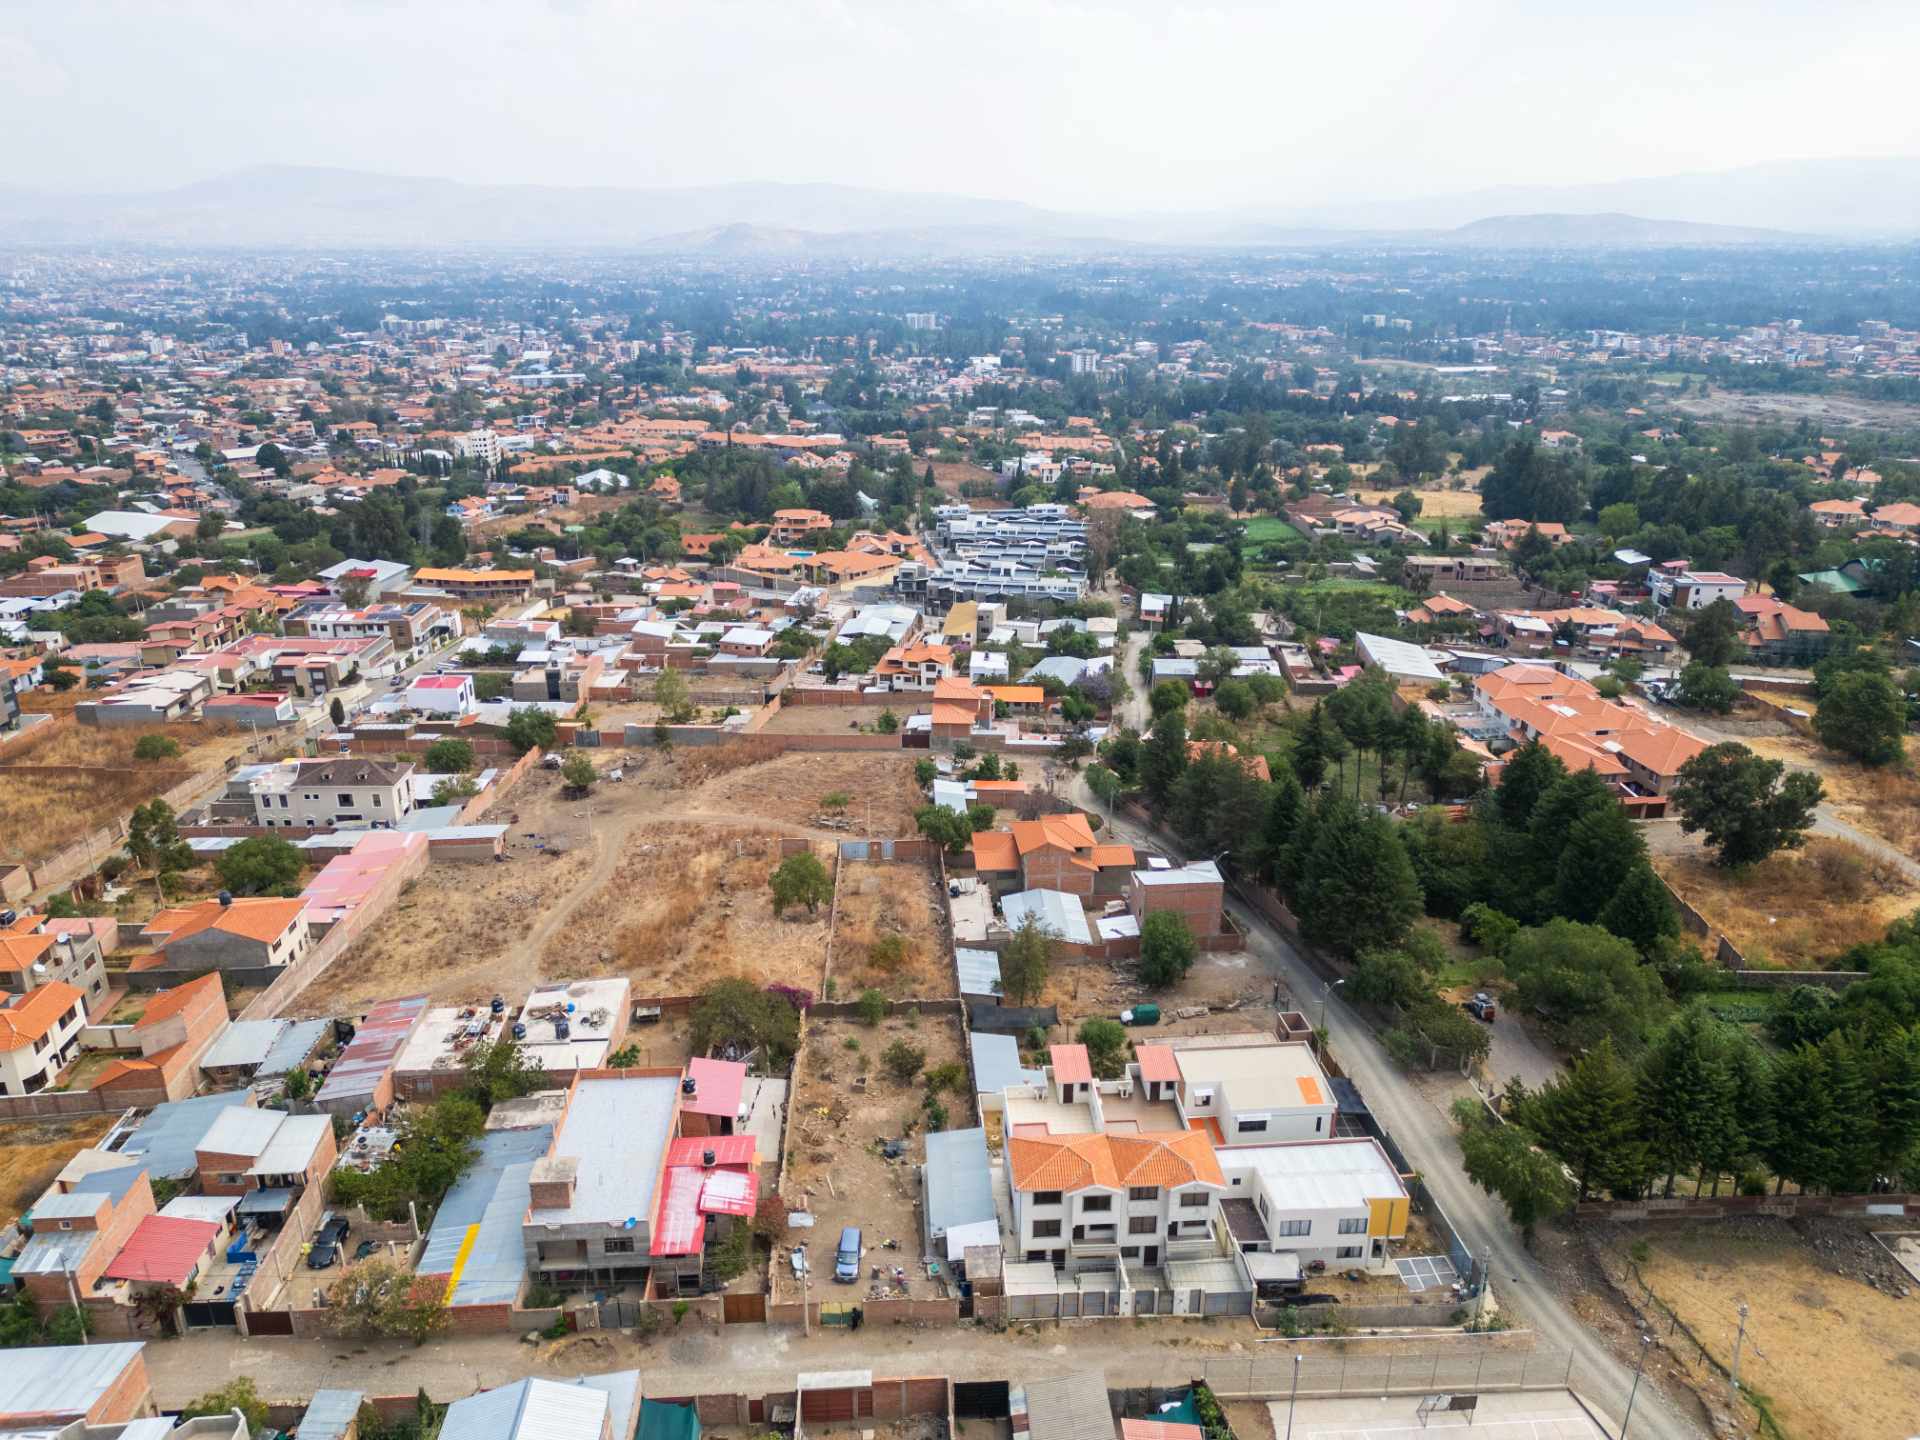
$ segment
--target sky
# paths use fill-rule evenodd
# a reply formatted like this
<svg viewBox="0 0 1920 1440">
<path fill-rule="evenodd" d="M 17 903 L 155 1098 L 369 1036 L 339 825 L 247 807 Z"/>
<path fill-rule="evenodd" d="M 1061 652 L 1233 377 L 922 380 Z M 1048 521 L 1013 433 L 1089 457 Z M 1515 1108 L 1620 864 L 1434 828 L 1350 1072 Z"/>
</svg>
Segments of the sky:
<svg viewBox="0 0 1920 1440">
<path fill-rule="evenodd" d="M 0 0 L 0 57 L 11 93 L 0 183 L 66 190 L 155 190 L 260 164 L 322 165 L 478 182 L 653 186 L 752 181 L 815 181 L 976 195 L 1079 211 L 1284 211 L 1304 204 L 1444 194 L 1496 184 L 1560 184 L 1721 169 L 1792 157 L 1920 155 L 1920 109 L 1911 102 L 1920 8 L 1910 0 L 1374 0 L 1361 4 L 1244 0 L 514 0 Z"/>
</svg>

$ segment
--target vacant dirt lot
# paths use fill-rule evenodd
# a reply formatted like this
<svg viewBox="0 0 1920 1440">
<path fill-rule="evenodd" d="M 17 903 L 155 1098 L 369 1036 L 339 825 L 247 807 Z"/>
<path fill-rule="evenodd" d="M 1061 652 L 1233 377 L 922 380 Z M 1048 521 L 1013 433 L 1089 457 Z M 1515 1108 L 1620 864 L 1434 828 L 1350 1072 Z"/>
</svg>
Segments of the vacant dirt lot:
<svg viewBox="0 0 1920 1440">
<path fill-rule="evenodd" d="M 785 706 L 762 727 L 762 734 L 840 734 L 864 729 L 872 731 L 882 714 L 889 710 L 899 719 L 931 704 L 928 697 L 901 693 L 890 700 L 858 705 L 801 705 Z"/>
<path fill-rule="evenodd" d="M 0 1125 L 0 1219 L 14 1220 L 41 1195 L 75 1151 L 96 1141 L 109 1131 L 118 1115 L 106 1113 L 60 1120 L 17 1122 Z"/>
<path fill-rule="evenodd" d="M 812 1298 L 826 1301 L 901 1293 L 890 1278 L 893 1266 L 903 1268 L 905 1292 L 922 1299 L 939 1295 L 922 1262 L 919 1165 L 925 1160 L 924 1074 L 945 1065 L 965 1066 L 959 1021 L 942 1015 L 892 1016 L 873 1029 L 856 1022 L 809 1019 L 788 1112 L 788 1161 L 780 1192 L 789 1209 L 808 1209 L 817 1217 L 812 1231 L 793 1231 L 791 1243 L 808 1243 L 813 1278 Z M 858 1285 L 836 1286 L 832 1280 L 833 1253 L 842 1227 L 859 1225 L 867 1251 Z M 882 1056 L 897 1040 L 925 1051 L 922 1075 L 903 1085 L 886 1073 Z M 957 1091 L 941 1095 L 951 1129 L 976 1123 L 965 1078 Z M 773 1268 L 776 1300 L 800 1298 L 790 1266 L 778 1255 Z M 908 1146 L 899 1160 L 884 1159 L 880 1143 L 905 1137 Z M 886 1280 L 873 1281 L 871 1269 L 883 1266 Z"/>
<path fill-rule="evenodd" d="M 848 998 L 867 988 L 876 988 L 893 998 L 936 998 L 955 994 L 954 972 L 943 926 L 945 904 L 932 871 L 920 863 L 856 861 L 841 864 L 836 897 L 837 917 L 833 940 L 832 972 L 839 992 Z"/>
<path fill-rule="evenodd" d="M 1750 1306 L 1742 1382 L 1768 1399 L 1786 1434 L 1801 1440 L 1852 1440 L 1856 1437 L 1909 1435 L 1920 1429 L 1920 1328 L 1913 1299 L 1901 1300 L 1837 1273 L 1787 1225 L 1778 1221 L 1746 1221 L 1689 1229 L 1648 1229 L 1640 1238 L 1647 1248 L 1639 1269 L 1656 1294 L 1675 1311 L 1721 1365 L 1729 1364 L 1741 1303 Z M 1704 1385 L 1725 1387 L 1709 1370 L 1701 1378 Z M 1692 1347 L 1667 1341 L 1669 1350 L 1684 1351 Z"/>
<path fill-rule="evenodd" d="M 849 834 L 898 838 L 915 834 L 913 812 L 926 801 L 913 780 L 914 756 L 903 752 L 879 751 L 783 755 L 728 772 L 689 793 L 682 811 L 692 818 L 745 819 L 752 822 L 812 827 L 825 819 L 844 820 Z M 845 809 L 835 810 L 822 803 L 828 797 L 846 797 Z M 842 714 L 825 708 L 811 713 Z"/>
<path fill-rule="evenodd" d="M 1476 520 L 1483 519 L 1480 496 L 1476 488 L 1456 490 L 1429 488 L 1421 488 L 1414 491 L 1422 503 L 1418 519 L 1455 519 L 1466 518 Z M 1398 491 L 1357 491 L 1358 498 L 1367 504 L 1390 505 Z"/>
<path fill-rule="evenodd" d="M 1716 389 L 1705 395 L 1695 395 L 1669 401 L 1675 411 L 1708 419 L 1737 419 L 1761 423 L 1777 423 L 1807 418 L 1818 424 L 1875 429 L 1898 429 L 1920 424 L 1920 406 L 1902 402 L 1869 400 L 1842 396 L 1771 394 L 1745 394 Z"/>
<path fill-rule="evenodd" d="M 9 747 L 0 763 L 0 860 L 41 861 L 95 829 L 123 819 L 130 810 L 201 772 L 222 769 L 228 757 L 245 752 L 245 738 L 224 729 L 210 733 L 206 725 L 183 724 L 136 731 L 83 727 L 66 714 L 39 727 L 45 738 L 29 738 Z M 133 759 L 134 744 L 149 732 L 163 735 L 180 745 L 181 754 L 163 761 L 141 762 Z"/>
<path fill-rule="evenodd" d="M 780 862 L 780 837 L 765 831 L 667 825 L 638 830 L 627 836 L 621 860 L 605 883 L 578 904 L 569 923 L 548 945 L 540 960 L 543 975 L 626 974 L 638 997 L 691 995 L 726 976 L 746 975 L 762 983 L 786 983 L 819 995 L 824 985 L 828 909 L 824 906 L 811 917 L 802 906 L 775 917 L 767 879 Z"/>
<path fill-rule="evenodd" d="M 1653 863 L 1666 880 L 1753 964 L 1809 969 L 1853 945 L 1882 938 L 1888 925 L 1920 905 L 1920 889 L 1893 864 L 1839 839 L 1815 836 L 1800 851 L 1780 852 L 1736 875 L 1716 865 L 1696 847 L 1679 853 L 1653 853 Z"/>
<path fill-rule="evenodd" d="M 1071 961 L 1053 964 L 1040 1004 L 1058 1006 L 1063 1030 L 1071 1033 L 1081 1021 L 1096 1016 L 1116 1017 L 1121 1010 L 1146 1000 L 1161 1006 L 1163 1029 L 1178 1033 L 1208 1033 L 1262 1029 L 1272 1033 L 1272 982 L 1244 952 L 1232 953 L 1202 953 L 1180 985 L 1164 992 L 1150 992 L 1134 975 L 1132 961 Z M 1207 1014 L 1183 1020 L 1175 1018 L 1176 1009 L 1205 1006 Z M 1136 1040 L 1152 1040 L 1156 1031 L 1134 1031 Z M 1256 1007 L 1263 1011 L 1257 1017 L 1243 1012 Z"/>
</svg>

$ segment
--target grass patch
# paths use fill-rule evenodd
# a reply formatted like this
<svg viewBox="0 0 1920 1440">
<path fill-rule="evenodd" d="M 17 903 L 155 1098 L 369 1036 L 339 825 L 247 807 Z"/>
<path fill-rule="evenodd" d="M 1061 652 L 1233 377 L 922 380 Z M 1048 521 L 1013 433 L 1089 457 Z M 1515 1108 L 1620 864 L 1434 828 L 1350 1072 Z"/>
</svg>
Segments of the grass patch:
<svg viewBox="0 0 1920 1440">
<path fill-rule="evenodd" d="M 1304 538 L 1295 526 L 1278 517 L 1261 515 L 1254 517 L 1245 522 L 1245 539 L 1252 544 L 1290 541 Z"/>
</svg>

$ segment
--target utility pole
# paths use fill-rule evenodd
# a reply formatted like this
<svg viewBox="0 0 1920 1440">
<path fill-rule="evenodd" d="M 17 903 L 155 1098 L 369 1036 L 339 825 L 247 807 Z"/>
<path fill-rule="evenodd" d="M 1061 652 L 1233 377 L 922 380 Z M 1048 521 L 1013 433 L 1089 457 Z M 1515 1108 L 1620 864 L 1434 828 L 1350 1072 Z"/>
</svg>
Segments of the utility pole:
<svg viewBox="0 0 1920 1440">
<path fill-rule="evenodd" d="M 1647 1354 L 1653 1342 L 1651 1335 L 1643 1334 L 1640 1337 L 1642 1344 L 1639 1362 L 1636 1368 L 1633 1386 L 1630 1392 L 1628 1407 L 1623 1418 L 1619 1440 L 1625 1440 L 1639 1386 L 1643 1375 Z"/>
<path fill-rule="evenodd" d="M 1489 1250 L 1482 1255 L 1481 1262 L 1480 1286 L 1476 1294 L 1474 1323 L 1477 1327 L 1483 1319 L 1487 1294 L 1490 1288 L 1491 1264 L 1491 1255 Z"/>
<path fill-rule="evenodd" d="M 85 1311 L 81 1306 L 75 1285 L 73 1270 L 66 1270 L 64 1274 L 71 1305 L 75 1311 L 79 1326 L 82 1345 L 90 1344 L 87 1333 L 87 1323 Z"/>
<path fill-rule="evenodd" d="M 1733 1349 L 1729 1378 L 1730 1388 L 1730 1404 L 1737 1402 L 1740 1388 L 1740 1371 L 1746 1324 L 1750 1311 L 1747 1303 L 1743 1302 L 1738 1305 L 1739 1324 Z"/>
</svg>

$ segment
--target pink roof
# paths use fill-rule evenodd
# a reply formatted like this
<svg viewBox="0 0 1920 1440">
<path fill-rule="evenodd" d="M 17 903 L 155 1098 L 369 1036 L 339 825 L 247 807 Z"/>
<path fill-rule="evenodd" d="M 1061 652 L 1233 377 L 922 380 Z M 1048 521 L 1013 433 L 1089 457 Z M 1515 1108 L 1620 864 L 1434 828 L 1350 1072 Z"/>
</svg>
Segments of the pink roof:
<svg viewBox="0 0 1920 1440">
<path fill-rule="evenodd" d="M 733 1118 L 738 1115 L 747 1067 L 744 1063 L 698 1057 L 688 1061 L 687 1074 L 695 1083 L 694 1093 L 682 1097 L 682 1109 L 697 1114 Z"/>
<path fill-rule="evenodd" d="M 704 1242 L 704 1216 L 714 1214 L 749 1216 L 755 1211 L 758 1197 L 758 1178 L 751 1170 L 719 1160 L 720 1142 L 697 1141 L 689 1162 L 670 1160 L 652 1228 L 650 1255 L 659 1256 L 696 1254 Z M 701 1145 L 716 1152 L 715 1165 L 706 1166 Z M 677 1158 L 693 1137 L 675 1143 L 671 1155 Z M 746 1138 L 751 1156 L 751 1136 Z"/>
<path fill-rule="evenodd" d="M 1062 1044 L 1051 1046 L 1049 1054 L 1056 1081 L 1063 1083 L 1089 1083 L 1094 1079 L 1086 1046 L 1081 1044 Z"/>
<path fill-rule="evenodd" d="M 411 688 L 419 688 L 433 690 L 444 690 L 457 689 L 468 682 L 468 677 L 460 675 L 435 675 L 422 677 L 414 681 Z"/>
<path fill-rule="evenodd" d="M 105 1272 L 107 1278 L 185 1286 L 222 1227 L 213 1222 L 152 1214 L 144 1217 Z"/>
<path fill-rule="evenodd" d="M 1154 1044 L 1136 1045 L 1135 1057 L 1139 1064 L 1141 1077 L 1144 1081 L 1178 1082 L 1181 1078 L 1174 1052 L 1169 1046 Z"/>
<path fill-rule="evenodd" d="M 685 1137 L 670 1142 L 666 1164 L 670 1166 L 702 1166 L 706 1151 L 713 1151 L 718 1166 L 748 1166 L 757 1162 L 757 1143 L 751 1134 L 729 1136 Z"/>
</svg>

